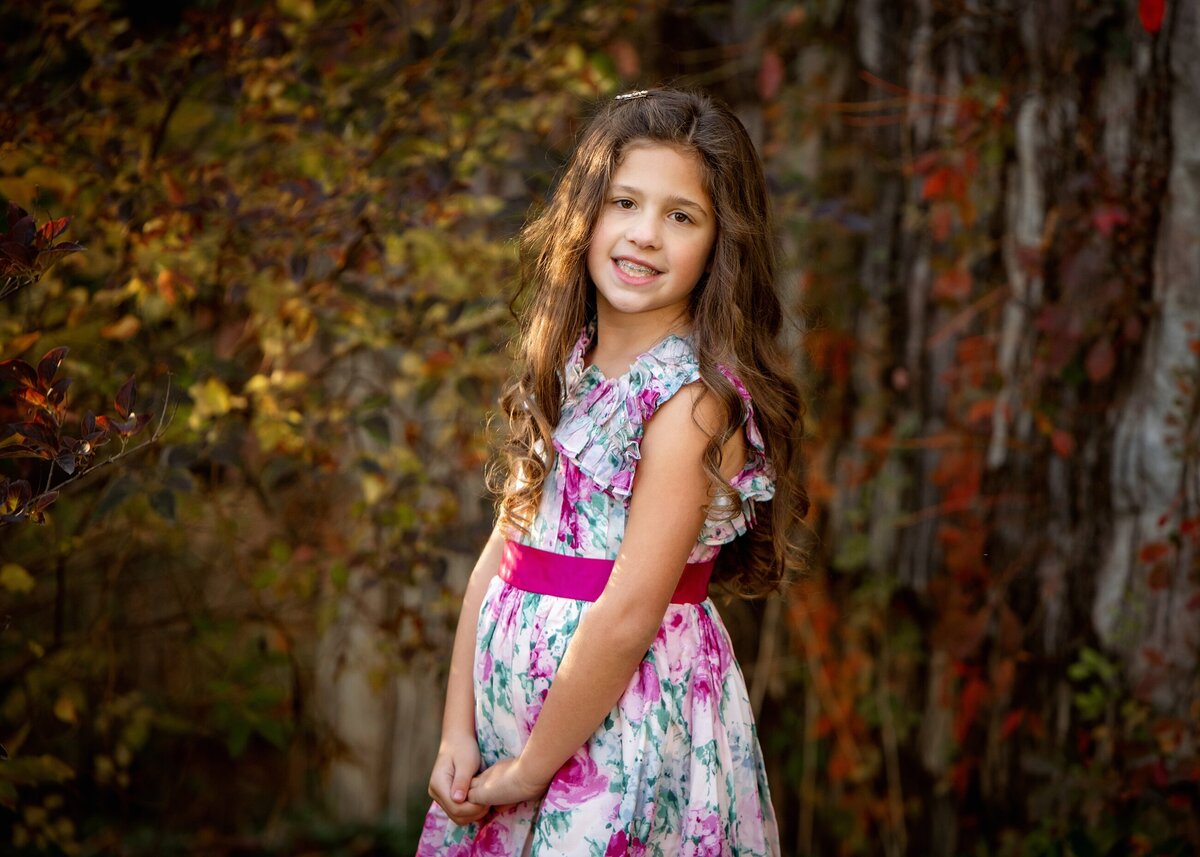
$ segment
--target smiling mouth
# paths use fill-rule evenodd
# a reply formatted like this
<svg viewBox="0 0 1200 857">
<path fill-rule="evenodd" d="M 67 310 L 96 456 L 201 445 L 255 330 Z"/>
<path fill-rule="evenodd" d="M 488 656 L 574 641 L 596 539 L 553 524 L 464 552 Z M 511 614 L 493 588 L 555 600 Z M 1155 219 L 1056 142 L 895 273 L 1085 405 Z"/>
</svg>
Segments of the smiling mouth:
<svg viewBox="0 0 1200 857">
<path fill-rule="evenodd" d="M 646 277 L 662 273 L 655 269 L 634 263 L 625 259 L 616 259 L 616 264 L 621 270 L 633 277 Z"/>
</svg>

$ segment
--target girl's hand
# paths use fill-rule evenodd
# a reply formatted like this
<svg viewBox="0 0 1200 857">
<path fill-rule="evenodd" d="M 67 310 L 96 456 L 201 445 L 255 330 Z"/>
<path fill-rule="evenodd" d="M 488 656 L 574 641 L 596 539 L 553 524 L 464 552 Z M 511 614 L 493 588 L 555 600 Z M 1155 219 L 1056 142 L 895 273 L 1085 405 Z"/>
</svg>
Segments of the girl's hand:
<svg viewBox="0 0 1200 857">
<path fill-rule="evenodd" d="M 549 785 L 549 780 L 532 779 L 526 770 L 522 768 L 519 758 L 507 758 L 486 769 L 472 780 L 468 798 L 472 802 L 494 806 L 505 806 L 541 797 L 546 791 Z"/>
<path fill-rule="evenodd" d="M 468 800 L 468 791 L 471 785 L 472 777 L 479 769 L 481 758 L 477 742 L 473 735 L 443 737 L 431 776 L 428 788 L 429 796 L 440 805 L 450 819 L 458 826 L 464 826 L 480 819 L 489 812 L 490 806 Z"/>
</svg>

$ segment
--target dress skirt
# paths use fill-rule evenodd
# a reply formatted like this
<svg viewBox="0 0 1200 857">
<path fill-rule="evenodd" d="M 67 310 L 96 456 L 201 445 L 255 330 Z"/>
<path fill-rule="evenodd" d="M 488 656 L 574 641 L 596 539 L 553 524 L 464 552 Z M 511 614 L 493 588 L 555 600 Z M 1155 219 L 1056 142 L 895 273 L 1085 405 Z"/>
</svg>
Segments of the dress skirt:
<svg viewBox="0 0 1200 857">
<path fill-rule="evenodd" d="M 458 828 L 435 802 L 428 811 L 418 849 L 421 857 L 481 855 L 611 857 L 618 855 L 673 857 L 779 855 L 777 826 L 744 678 L 734 657 L 729 635 L 709 598 L 697 603 L 672 603 L 651 646 L 616 706 L 586 744 L 558 771 L 542 799 L 495 809 L 478 822 Z M 484 768 L 519 754 L 527 741 L 554 676 L 579 621 L 592 602 L 526 591 L 496 576 L 485 594 L 477 625 L 474 677 L 477 735 Z"/>
</svg>

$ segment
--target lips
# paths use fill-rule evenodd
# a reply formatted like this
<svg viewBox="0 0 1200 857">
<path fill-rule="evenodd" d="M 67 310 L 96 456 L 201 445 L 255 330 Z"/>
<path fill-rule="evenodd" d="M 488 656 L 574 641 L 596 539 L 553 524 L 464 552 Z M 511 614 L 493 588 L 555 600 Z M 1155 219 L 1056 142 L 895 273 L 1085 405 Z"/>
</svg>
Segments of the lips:
<svg viewBox="0 0 1200 857">
<path fill-rule="evenodd" d="M 632 277 L 641 278 L 655 275 L 662 272 L 643 260 L 633 257 L 623 256 L 614 258 L 614 262 L 620 270 Z"/>
</svg>

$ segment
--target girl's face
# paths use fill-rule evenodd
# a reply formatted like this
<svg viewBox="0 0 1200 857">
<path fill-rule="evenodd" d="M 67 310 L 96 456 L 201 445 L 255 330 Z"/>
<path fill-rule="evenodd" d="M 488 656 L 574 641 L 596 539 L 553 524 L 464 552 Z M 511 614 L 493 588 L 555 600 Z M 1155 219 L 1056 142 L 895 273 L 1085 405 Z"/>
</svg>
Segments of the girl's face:
<svg viewBox="0 0 1200 857">
<path fill-rule="evenodd" d="M 715 239 L 717 222 L 711 199 L 704 187 L 702 168 L 697 155 L 665 145 L 637 141 L 626 147 L 603 202 L 591 236 L 587 257 L 588 271 L 596 288 L 597 311 L 602 321 L 615 318 L 612 314 L 651 314 L 666 326 L 687 313 L 688 298 L 706 268 Z"/>
</svg>

